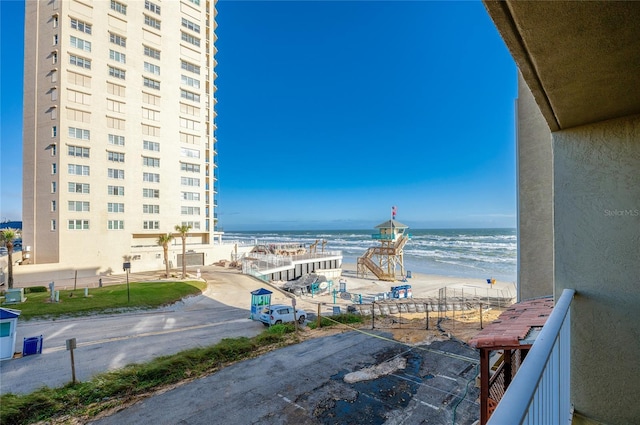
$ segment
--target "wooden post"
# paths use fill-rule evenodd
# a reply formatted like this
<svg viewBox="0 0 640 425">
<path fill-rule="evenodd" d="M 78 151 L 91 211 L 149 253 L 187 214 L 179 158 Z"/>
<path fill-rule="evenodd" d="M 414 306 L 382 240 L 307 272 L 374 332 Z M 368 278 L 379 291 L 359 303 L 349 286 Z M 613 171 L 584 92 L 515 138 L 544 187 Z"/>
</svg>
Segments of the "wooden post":
<svg viewBox="0 0 640 425">
<path fill-rule="evenodd" d="M 483 328 L 483 316 L 482 307 L 482 303 L 480 303 L 479 314 L 480 312 L 480 325 L 481 331 Z"/>
<path fill-rule="evenodd" d="M 429 313 L 427 304 L 425 302 L 424 306 L 425 304 L 426 321 L 426 328 L 428 331 L 429 327 Z"/>
<path fill-rule="evenodd" d="M 317 320 L 317 328 L 321 328 L 321 303 L 318 303 Z"/>
<path fill-rule="evenodd" d="M 372 329 L 371 327 L 372 331 L 375 327 L 375 301 L 372 301 Z"/>
<path fill-rule="evenodd" d="M 480 411 L 481 415 L 480 422 L 483 425 L 487 423 L 488 419 L 489 378 L 489 364 L 490 350 L 487 348 L 481 348 L 480 352 Z"/>
<path fill-rule="evenodd" d="M 294 316 L 294 328 L 296 335 L 298 331 L 297 313 L 296 308 L 296 299 L 294 298 L 292 298 L 292 304 Z"/>
<path fill-rule="evenodd" d="M 76 338 L 66 339 L 66 347 L 70 352 L 71 361 L 72 377 L 72 383 L 75 384 L 76 382 L 75 366 L 74 357 L 74 351 L 73 351 L 76 347 Z"/>
</svg>

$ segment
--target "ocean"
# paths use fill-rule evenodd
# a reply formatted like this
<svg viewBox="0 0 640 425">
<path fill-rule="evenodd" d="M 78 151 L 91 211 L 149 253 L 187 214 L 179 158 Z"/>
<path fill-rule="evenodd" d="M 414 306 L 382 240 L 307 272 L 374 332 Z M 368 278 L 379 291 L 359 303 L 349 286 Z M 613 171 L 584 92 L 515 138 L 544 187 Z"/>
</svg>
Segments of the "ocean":
<svg viewBox="0 0 640 425">
<path fill-rule="evenodd" d="M 486 279 L 491 278 L 508 282 L 516 282 L 517 237 L 515 229 L 408 229 L 411 239 L 404 248 L 404 269 L 418 273 Z M 298 242 L 308 247 L 317 240 L 326 240 L 325 250 L 342 251 L 343 262 L 356 264 L 357 258 L 365 253 L 368 247 L 380 244 L 372 239 L 375 229 L 367 230 L 303 231 L 225 231 L 225 240 L 235 240 L 244 244 L 260 244 Z M 321 250 L 320 243 L 317 251 Z"/>
</svg>

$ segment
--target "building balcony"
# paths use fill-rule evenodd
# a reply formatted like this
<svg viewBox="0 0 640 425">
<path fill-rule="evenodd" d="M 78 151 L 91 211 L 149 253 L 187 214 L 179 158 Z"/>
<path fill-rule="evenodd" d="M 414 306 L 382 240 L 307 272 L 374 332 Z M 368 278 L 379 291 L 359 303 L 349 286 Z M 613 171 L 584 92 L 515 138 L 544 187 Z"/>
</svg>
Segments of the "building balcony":
<svg viewBox="0 0 640 425">
<path fill-rule="evenodd" d="M 481 348 L 481 424 L 497 425 L 508 424 L 571 424 L 573 413 L 570 400 L 571 338 L 571 304 L 575 293 L 574 289 L 565 289 L 539 332 L 533 326 L 524 338 L 517 340 L 521 350 L 505 337 L 504 328 L 502 335 L 489 331 L 486 335 L 493 334 L 491 338 L 483 337 L 476 339 L 475 344 L 486 342 Z M 491 350 L 504 345 L 502 359 L 497 366 L 492 376 L 488 364 Z M 537 309 L 522 310 L 522 317 L 529 315 L 529 320 L 536 320 Z M 504 327 L 504 322 L 499 320 L 494 322 Z M 521 353 L 519 357 L 510 354 L 517 351 Z M 518 369 L 512 379 L 511 374 L 514 369 Z M 501 397 L 496 405 L 496 397 Z"/>
</svg>

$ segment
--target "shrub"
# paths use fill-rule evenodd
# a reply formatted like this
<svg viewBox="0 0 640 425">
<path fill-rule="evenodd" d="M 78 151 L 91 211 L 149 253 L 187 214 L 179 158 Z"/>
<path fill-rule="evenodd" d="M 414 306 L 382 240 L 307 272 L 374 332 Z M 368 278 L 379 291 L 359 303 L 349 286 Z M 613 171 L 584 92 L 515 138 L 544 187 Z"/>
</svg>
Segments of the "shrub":
<svg viewBox="0 0 640 425">
<path fill-rule="evenodd" d="M 25 288 L 24 291 L 25 294 L 32 293 L 44 293 L 48 292 L 48 288 L 44 286 L 35 286 L 33 287 Z"/>
</svg>

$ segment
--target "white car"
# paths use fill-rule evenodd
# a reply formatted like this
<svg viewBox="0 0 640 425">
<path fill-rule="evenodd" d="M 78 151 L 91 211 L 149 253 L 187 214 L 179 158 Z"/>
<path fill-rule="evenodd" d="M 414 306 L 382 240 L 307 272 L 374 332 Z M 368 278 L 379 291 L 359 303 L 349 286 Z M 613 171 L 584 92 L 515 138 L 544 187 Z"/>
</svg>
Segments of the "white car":
<svg viewBox="0 0 640 425">
<path fill-rule="evenodd" d="M 301 325 L 305 322 L 307 315 L 304 310 L 296 310 L 296 314 L 294 319 L 294 307 L 280 304 L 276 304 L 269 307 L 265 307 L 261 312 L 259 319 L 265 326 L 289 322 L 294 322 L 295 318 Z"/>
</svg>

